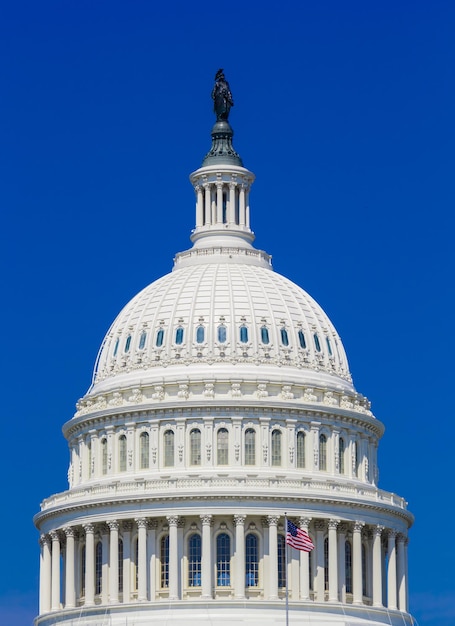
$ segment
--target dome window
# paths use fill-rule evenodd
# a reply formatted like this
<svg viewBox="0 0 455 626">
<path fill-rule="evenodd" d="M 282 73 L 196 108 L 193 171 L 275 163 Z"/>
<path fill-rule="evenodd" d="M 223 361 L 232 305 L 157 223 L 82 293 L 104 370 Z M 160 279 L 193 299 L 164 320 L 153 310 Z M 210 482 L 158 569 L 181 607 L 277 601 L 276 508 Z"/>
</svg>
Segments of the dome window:
<svg viewBox="0 0 455 626">
<path fill-rule="evenodd" d="M 269 334 L 268 329 L 266 326 L 262 326 L 261 329 L 261 340 L 263 344 L 269 344 Z"/>
<path fill-rule="evenodd" d="M 299 330 L 298 333 L 298 337 L 300 346 L 302 349 L 306 349 L 306 342 L 304 332 L 301 330 Z"/>
<path fill-rule="evenodd" d="M 181 345 L 183 342 L 184 329 L 182 327 L 178 327 L 176 331 L 175 342 L 177 345 Z"/>
<path fill-rule="evenodd" d="M 164 338 L 164 331 L 163 329 L 159 329 L 157 332 L 156 339 L 156 347 L 162 347 Z"/>
<path fill-rule="evenodd" d="M 164 467 L 170 467 L 174 466 L 174 432 L 171 430 L 167 430 L 164 434 Z"/>
<path fill-rule="evenodd" d="M 323 471 L 327 471 L 327 437 L 322 433 L 319 437 L 319 470 Z"/>
<path fill-rule="evenodd" d="M 297 468 L 305 468 L 305 434 L 302 430 L 297 433 L 297 447 L 296 462 Z"/>
<path fill-rule="evenodd" d="M 248 330 L 247 326 L 243 325 L 241 326 L 240 327 L 240 342 L 243 343 L 248 343 Z"/>
<path fill-rule="evenodd" d="M 314 340 L 315 346 L 317 352 L 321 352 L 321 348 L 319 338 L 317 334 L 315 332 L 314 336 Z"/>
<path fill-rule="evenodd" d="M 281 456 L 281 440 L 282 438 L 280 430 L 276 429 L 272 431 L 271 440 L 271 456 L 272 466 L 281 466 L 282 459 Z"/>
<path fill-rule="evenodd" d="M 128 353 L 130 349 L 131 343 L 131 335 L 128 335 L 127 340 L 126 338 L 125 349 L 125 353 Z"/>
<path fill-rule="evenodd" d="M 197 327 L 196 334 L 196 341 L 198 344 L 202 344 L 204 342 L 205 336 L 205 330 L 204 326 L 200 325 Z"/>
<path fill-rule="evenodd" d="M 201 465 L 201 431 L 198 429 L 193 429 L 190 433 L 190 465 L 195 466 Z"/>
<path fill-rule="evenodd" d="M 333 354 L 331 346 L 330 340 L 327 336 L 326 341 L 327 347 L 329 355 L 330 356 L 334 355 Z"/>
<path fill-rule="evenodd" d="M 287 330 L 285 328 L 281 328 L 280 330 L 281 340 L 282 345 L 286 347 L 289 345 L 289 342 Z"/>
<path fill-rule="evenodd" d="M 226 326 L 222 325 L 221 324 L 218 328 L 218 339 L 219 343 L 225 343 L 227 338 L 227 335 Z"/>
<path fill-rule="evenodd" d="M 117 338 L 115 344 L 113 354 L 114 358 L 116 356 L 118 351 L 119 345 L 119 338 Z"/>
<path fill-rule="evenodd" d="M 144 349 L 147 335 L 145 331 L 143 331 L 140 336 L 139 344 L 139 348 L 140 350 Z"/>
</svg>

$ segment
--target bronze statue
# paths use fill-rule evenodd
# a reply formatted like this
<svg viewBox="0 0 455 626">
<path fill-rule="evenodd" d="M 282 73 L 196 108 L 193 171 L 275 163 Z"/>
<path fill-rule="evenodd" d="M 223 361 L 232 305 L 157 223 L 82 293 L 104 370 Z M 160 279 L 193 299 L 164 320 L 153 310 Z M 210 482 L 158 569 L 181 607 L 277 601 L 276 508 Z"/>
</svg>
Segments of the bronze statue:
<svg viewBox="0 0 455 626">
<path fill-rule="evenodd" d="M 225 78 L 223 69 L 219 69 L 215 77 L 215 84 L 212 93 L 212 98 L 214 101 L 214 111 L 217 117 L 217 121 L 224 120 L 228 120 L 230 109 L 234 104 L 229 84 Z"/>
</svg>

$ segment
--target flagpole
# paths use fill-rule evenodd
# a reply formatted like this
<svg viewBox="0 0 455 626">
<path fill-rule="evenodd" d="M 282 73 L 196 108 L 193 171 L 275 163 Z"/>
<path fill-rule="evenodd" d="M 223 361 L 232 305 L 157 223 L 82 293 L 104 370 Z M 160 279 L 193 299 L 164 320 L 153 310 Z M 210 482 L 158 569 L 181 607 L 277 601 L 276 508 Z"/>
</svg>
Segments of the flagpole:
<svg viewBox="0 0 455 626">
<path fill-rule="evenodd" d="M 285 551 L 285 571 L 286 591 L 285 595 L 286 607 L 286 626 L 289 626 L 289 614 L 288 591 L 288 555 L 287 534 L 288 530 L 287 523 L 287 514 L 285 511 L 285 547 L 284 545 Z"/>
</svg>

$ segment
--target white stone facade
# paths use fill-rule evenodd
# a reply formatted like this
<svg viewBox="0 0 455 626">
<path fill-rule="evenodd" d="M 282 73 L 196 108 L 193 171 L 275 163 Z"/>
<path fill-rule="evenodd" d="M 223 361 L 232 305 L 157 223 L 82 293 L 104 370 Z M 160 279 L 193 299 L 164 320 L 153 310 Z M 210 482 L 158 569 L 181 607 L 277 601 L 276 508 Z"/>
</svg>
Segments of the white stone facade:
<svg viewBox="0 0 455 626">
<path fill-rule="evenodd" d="M 413 518 L 403 498 L 378 488 L 377 446 L 385 428 L 371 412 L 370 402 L 354 389 L 342 340 L 321 307 L 301 289 L 272 270 L 269 254 L 253 248 L 248 194 L 255 176 L 241 165 L 218 164 L 202 167 L 190 176 L 196 192 L 196 227 L 192 234 L 193 248 L 176 256 L 174 271 L 148 286 L 127 305 L 114 322 L 101 347 L 91 387 L 64 428 L 70 451 L 69 490 L 45 499 L 34 521 L 41 533 L 40 608 L 35 625 L 145 626 L 151 624 L 285 624 L 285 579 L 288 583 L 290 624 L 346 625 L 359 624 L 413 624 L 408 608 L 407 537 Z M 284 513 L 311 535 L 316 548 L 308 554 L 285 547 Z"/>
</svg>

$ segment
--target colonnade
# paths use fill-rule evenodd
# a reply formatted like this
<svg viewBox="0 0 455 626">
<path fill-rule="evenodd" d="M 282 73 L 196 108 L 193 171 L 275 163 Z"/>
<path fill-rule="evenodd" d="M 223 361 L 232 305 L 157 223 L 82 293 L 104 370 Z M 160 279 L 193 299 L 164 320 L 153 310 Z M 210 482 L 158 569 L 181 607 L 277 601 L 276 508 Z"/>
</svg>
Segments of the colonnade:
<svg viewBox="0 0 455 626">
<path fill-rule="evenodd" d="M 277 600 L 284 595 L 284 579 L 288 577 L 289 599 L 295 601 L 364 604 L 407 612 L 407 538 L 402 534 L 379 525 L 366 525 L 361 521 L 348 522 L 337 519 L 315 520 L 302 516 L 297 523 L 312 536 L 315 548 L 311 553 L 285 548 L 283 519 L 276 515 L 261 517 L 239 514 L 230 517 L 203 514 L 188 519 L 175 515 L 159 518 L 139 517 L 133 520 L 110 520 L 63 527 L 41 536 L 40 591 L 40 614 L 79 606 L 186 599 L 197 597 L 208 600 L 220 598 Z M 217 537 L 222 533 L 228 538 L 228 562 L 224 566 L 224 579 L 219 575 L 220 559 Z M 190 553 L 190 541 L 196 534 L 198 551 Z M 284 573 L 284 549 L 288 550 L 287 569 Z M 251 545 L 256 546 L 257 556 L 251 557 Z M 198 579 L 189 572 L 195 566 L 198 572 Z M 252 576 L 250 571 L 253 566 L 256 573 Z"/>
<path fill-rule="evenodd" d="M 196 228 L 200 228 L 204 226 L 221 226 L 224 224 L 236 225 L 248 229 L 250 228 L 249 187 L 247 183 L 239 181 L 236 178 L 228 182 L 222 180 L 210 181 L 205 181 L 201 184 L 195 185 L 195 190 L 197 198 L 196 207 Z"/>
</svg>

